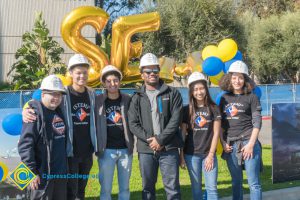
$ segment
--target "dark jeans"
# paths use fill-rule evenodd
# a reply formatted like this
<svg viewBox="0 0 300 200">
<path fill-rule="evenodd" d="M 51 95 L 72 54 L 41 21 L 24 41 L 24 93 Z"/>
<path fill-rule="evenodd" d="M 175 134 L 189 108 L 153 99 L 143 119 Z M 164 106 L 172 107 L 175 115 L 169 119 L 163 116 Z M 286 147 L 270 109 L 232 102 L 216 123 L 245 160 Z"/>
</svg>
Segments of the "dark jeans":
<svg viewBox="0 0 300 200">
<path fill-rule="evenodd" d="M 93 162 L 93 158 L 92 155 L 84 159 L 83 158 L 69 157 L 68 160 L 69 174 L 71 174 L 88 175 L 92 167 Z M 85 195 L 85 188 L 87 184 L 88 180 L 89 179 L 77 179 L 73 178 L 75 179 L 68 179 L 67 190 L 67 194 L 68 200 L 72 200 L 77 199 L 83 200 Z"/>
<path fill-rule="evenodd" d="M 181 195 L 179 181 L 179 153 L 177 149 L 171 151 L 157 152 L 156 154 L 138 153 L 139 158 L 139 162 L 140 170 L 142 178 L 142 184 L 143 188 L 142 193 L 142 200 L 156 200 L 155 193 L 155 185 L 157 181 L 158 171 L 158 167 L 160 167 L 162 177 L 165 191 L 167 196 L 168 200 L 181 200 Z"/>
<path fill-rule="evenodd" d="M 31 190 L 30 191 L 30 199 L 33 200 L 66 200 L 67 198 L 67 180 L 65 179 L 50 179 L 47 186 L 45 189 Z"/>
</svg>

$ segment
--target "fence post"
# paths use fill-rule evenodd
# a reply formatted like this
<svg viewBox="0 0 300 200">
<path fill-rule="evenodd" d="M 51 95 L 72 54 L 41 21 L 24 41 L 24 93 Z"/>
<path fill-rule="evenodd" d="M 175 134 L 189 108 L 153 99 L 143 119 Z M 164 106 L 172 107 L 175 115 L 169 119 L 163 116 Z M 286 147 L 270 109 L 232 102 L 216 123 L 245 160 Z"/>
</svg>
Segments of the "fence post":
<svg viewBox="0 0 300 200">
<path fill-rule="evenodd" d="M 20 108 L 22 108 L 23 102 L 23 91 L 20 91 Z"/>
<path fill-rule="evenodd" d="M 268 89 L 268 85 L 266 85 L 266 95 L 267 109 L 267 115 L 270 116 L 269 109 L 269 100 Z"/>
<path fill-rule="evenodd" d="M 296 86 L 294 82 L 293 85 L 293 91 L 292 89 L 293 93 L 293 100 L 295 104 L 296 101 Z"/>
</svg>

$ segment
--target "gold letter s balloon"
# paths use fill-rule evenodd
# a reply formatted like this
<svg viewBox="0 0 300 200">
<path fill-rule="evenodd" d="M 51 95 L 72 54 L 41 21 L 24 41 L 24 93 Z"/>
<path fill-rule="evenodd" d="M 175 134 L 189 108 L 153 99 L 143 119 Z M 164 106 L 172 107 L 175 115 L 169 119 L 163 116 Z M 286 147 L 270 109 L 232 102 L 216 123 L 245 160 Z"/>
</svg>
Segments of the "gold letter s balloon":
<svg viewBox="0 0 300 200">
<path fill-rule="evenodd" d="M 151 13 L 141 14 L 136 15 L 119 17 L 113 24 L 112 29 L 112 36 L 111 59 L 111 64 L 119 68 L 123 73 L 124 77 L 122 82 L 130 82 L 139 81 L 141 78 L 138 66 L 129 66 L 128 64 L 130 58 L 141 55 L 141 48 L 142 44 L 139 42 L 131 43 L 131 38 L 133 34 L 140 32 L 153 31 L 158 31 L 160 24 L 160 15 L 156 12 Z"/>
<path fill-rule="evenodd" d="M 99 8 L 91 6 L 84 6 L 76 9 L 70 12 L 63 20 L 61 28 L 61 32 L 63 39 L 70 48 L 79 53 L 82 53 L 90 59 L 91 65 L 89 72 L 88 85 L 94 86 L 99 83 L 100 72 L 103 67 L 108 64 L 108 58 L 105 52 L 99 48 L 94 44 L 88 40 L 81 36 L 81 32 L 82 28 L 86 25 L 90 25 L 95 28 L 98 33 L 101 33 L 107 22 L 110 16 L 103 10 Z"/>
</svg>

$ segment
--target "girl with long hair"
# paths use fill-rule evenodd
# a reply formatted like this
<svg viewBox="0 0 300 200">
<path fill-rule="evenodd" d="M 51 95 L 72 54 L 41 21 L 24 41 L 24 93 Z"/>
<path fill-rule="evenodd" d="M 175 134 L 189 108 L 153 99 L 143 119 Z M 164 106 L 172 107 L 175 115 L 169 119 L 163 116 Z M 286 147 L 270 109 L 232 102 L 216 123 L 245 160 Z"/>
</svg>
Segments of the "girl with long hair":
<svg viewBox="0 0 300 200">
<path fill-rule="evenodd" d="M 181 127 L 185 141 L 184 147 L 181 151 L 181 167 L 183 168 L 187 166 L 191 182 L 193 199 L 202 199 L 202 171 L 205 178 L 205 186 L 207 194 L 207 199 L 211 200 L 214 199 L 218 199 L 217 186 L 217 178 L 218 168 L 216 155 L 216 151 L 221 125 L 221 116 L 218 108 L 212 100 L 208 89 L 207 82 L 204 75 L 198 72 L 193 72 L 188 80 L 189 94 L 189 104 L 183 108 L 183 122 Z"/>
</svg>

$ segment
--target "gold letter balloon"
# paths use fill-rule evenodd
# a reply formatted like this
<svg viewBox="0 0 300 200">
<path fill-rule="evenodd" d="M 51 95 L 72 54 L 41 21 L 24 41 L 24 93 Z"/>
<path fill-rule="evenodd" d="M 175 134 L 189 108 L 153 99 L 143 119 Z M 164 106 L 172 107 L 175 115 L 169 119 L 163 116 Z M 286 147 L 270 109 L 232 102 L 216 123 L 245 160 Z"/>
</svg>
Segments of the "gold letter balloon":
<svg viewBox="0 0 300 200">
<path fill-rule="evenodd" d="M 103 67 L 108 64 L 108 57 L 106 53 L 93 43 L 86 39 L 82 36 L 81 31 L 84 26 L 89 25 L 96 29 L 97 33 L 101 33 L 103 29 L 108 22 L 109 16 L 105 11 L 99 8 L 90 6 L 84 6 L 73 10 L 65 17 L 62 23 L 61 27 L 61 31 L 62 37 L 65 42 L 70 48 L 76 52 L 81 53 L 88 57 L 90 61 L 91 65 L 89 72 L 88 85 L 93 86 L 99 84 L 100 72 Z"/>
<path fill-rule="evenodd" d="M 142 41 L 131 42 L 131 38 L 133 34 L 141 32 L 154 31 L 158 31 L 160 24 L 160 17 L 157 12 L 120 17 L 113 23 L 112 32 L 112 41 L 110 62 L 106 53 L 97 46 L 82 36 L 81 33 L 82 28 L 86 25 L 90 25 L 95 28 L 98 33 L 101 33 L 109 18 L 109 15 L 103 10 L 99 8 L 90 6 L 83 6 L 71 11 L 64 19 L 61 26 L 61 32 L 63 39 L 70 48 L 76 52 L 81 53 L 88 57 L 91 63 L 91 67 L 89 71 L 88 85 L 94 87 L 99 85 L 100 81 L 99 79 L 102 68 L 109 63 L 119 68 L 124 76 L 123 83 L 136 82 L 141 80 L 138 66 L 129 66 L 129 60 L 132 58 L 139 58 L 142 53 Z"/>
</svg>

